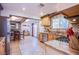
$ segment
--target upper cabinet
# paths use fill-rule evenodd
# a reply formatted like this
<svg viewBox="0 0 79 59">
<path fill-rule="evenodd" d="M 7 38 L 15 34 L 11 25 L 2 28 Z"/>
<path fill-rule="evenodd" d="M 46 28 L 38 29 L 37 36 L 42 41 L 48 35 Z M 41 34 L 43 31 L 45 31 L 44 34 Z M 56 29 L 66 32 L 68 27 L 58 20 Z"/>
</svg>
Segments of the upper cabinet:
<svg viewBox="0 0 79 59">
<path fill-rule="evenodd" d="M 41 18 L 42 24 L 44 26 L 50 26 L 50 19 L 47 15 L 46 17 Z"/>
</svg>

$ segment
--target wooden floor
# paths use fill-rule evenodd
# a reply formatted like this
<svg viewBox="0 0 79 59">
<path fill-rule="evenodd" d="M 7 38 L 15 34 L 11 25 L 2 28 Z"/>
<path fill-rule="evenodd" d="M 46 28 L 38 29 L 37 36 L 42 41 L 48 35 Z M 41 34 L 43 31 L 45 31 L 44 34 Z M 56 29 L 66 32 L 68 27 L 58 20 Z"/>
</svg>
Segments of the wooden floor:
<svg viewBox="0 0 79 59">
<path fill-rule="evenodd" d="M 12 41 L 10 46 L 11 48 L 11 55 L 65 55 L 65 54 L 59 51 L 49 47 L 42 43 L 38 41 L 38 39 L 34 37 L 28 36 L 25 37 L 25 38 L 19 41 Z"/>
<path fill-rule="evenodd" d="M 13 55 L 21 55 L 20 49 L 19 46 L 19 41 L 18 40 L 16 41 L 12 41 L 10 45 L 10 54 Z"/>
</svg>

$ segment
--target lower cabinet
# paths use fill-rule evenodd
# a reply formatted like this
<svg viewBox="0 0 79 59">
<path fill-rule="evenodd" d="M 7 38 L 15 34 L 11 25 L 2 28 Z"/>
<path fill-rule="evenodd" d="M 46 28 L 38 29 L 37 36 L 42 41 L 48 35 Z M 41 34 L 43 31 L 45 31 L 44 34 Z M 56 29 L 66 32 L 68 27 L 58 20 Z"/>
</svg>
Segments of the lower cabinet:
<svg viewBox="0 0 79 59">
<path fill-rule="evenodd" d="M 41 33 L 40 32 L 39 37 L 40 42 L 44 42 L 48 41 L 48 34 L 46 33 Z"/>
<path fill-rule="evenodd" d="M 51 40 L 53 40 L 55 35 L 54 35 L 51 33 L 49 33 L 48 36 L 48 41 Z"/>
<path fill-rule="evenodd" d="M 51 40 L 53 40 L 55 35 L 54 35 L 51 33 L 39 33 L 39 39 L 41 42 L 45 42 Z"/>
</svg>

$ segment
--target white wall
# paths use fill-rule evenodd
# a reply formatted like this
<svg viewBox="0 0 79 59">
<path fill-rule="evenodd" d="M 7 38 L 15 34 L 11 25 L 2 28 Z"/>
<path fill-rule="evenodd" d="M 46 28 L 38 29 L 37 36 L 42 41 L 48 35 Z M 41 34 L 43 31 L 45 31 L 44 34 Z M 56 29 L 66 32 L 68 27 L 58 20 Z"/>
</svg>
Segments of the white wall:
<svg viewBox="0 0 79 59">
<path fill-rule="evenodd" d="M 10 32 L 11 31 L 10 20 L 11 19 L 7 19 L 7 25 L 8 29 L 7 27 L 7 32 Z"/>
<path fill-rule="evenodd" d="M 29 31 L 30 35 L 32 35 L 32 30 L 31 29 L 32 27 L 30 23 L 23 23 L 21 26 L 21 31 L 22 33 L 25 29 L 25 32 Z M 27 26 L 22 26 L 25 25 Z"/>
<path fill-rule="evenodd" d="M 34 26 L 33 31 L 34 37 L 37 37 L 38 33 L 38 23 L 34 23 Z"/>
<path fill-rule="evenodd" d="M 23 32 L 24 29 L 26 32 L 29 31 L 31 36 L 32 35 L 32 23 L 38 23 L 38 20 L 32 20 L 32 19 L 28 19 L 21 24 L 21 32 Z M 26 25 L 26 26 L 23 26 L 23 25 Z M 27 20 L 29 20 L 27 21 Z"/>
<path fill-rule="evenodd" d="M 45 32 L 44 26 L 42 25 L 42 21 L 40 19 L 39 23 L 39 27 L 38 31 L 41 32 Z"/>
</svg>

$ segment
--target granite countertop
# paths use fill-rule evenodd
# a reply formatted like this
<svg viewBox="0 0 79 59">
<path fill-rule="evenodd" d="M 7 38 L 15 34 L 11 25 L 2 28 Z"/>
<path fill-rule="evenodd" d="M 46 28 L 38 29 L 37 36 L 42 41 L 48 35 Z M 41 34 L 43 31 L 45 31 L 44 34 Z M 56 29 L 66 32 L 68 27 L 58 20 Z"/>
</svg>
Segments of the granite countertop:
<svg viewBox="0 0 79 59">
<path fill-rule="evenodd" d="M 52 41 L 48 41 L 44 43 L 49 46 L 58 50 L 64 53 L 71 55 L 79 54 L 79 51 L 74 50 L 70 48 L 69 47 L 68 43 L 57 41 L 59 40 L 50 40 Z M 74 51 L 74 52 L 73 53 L 73 51 Z"/>
</svg>

